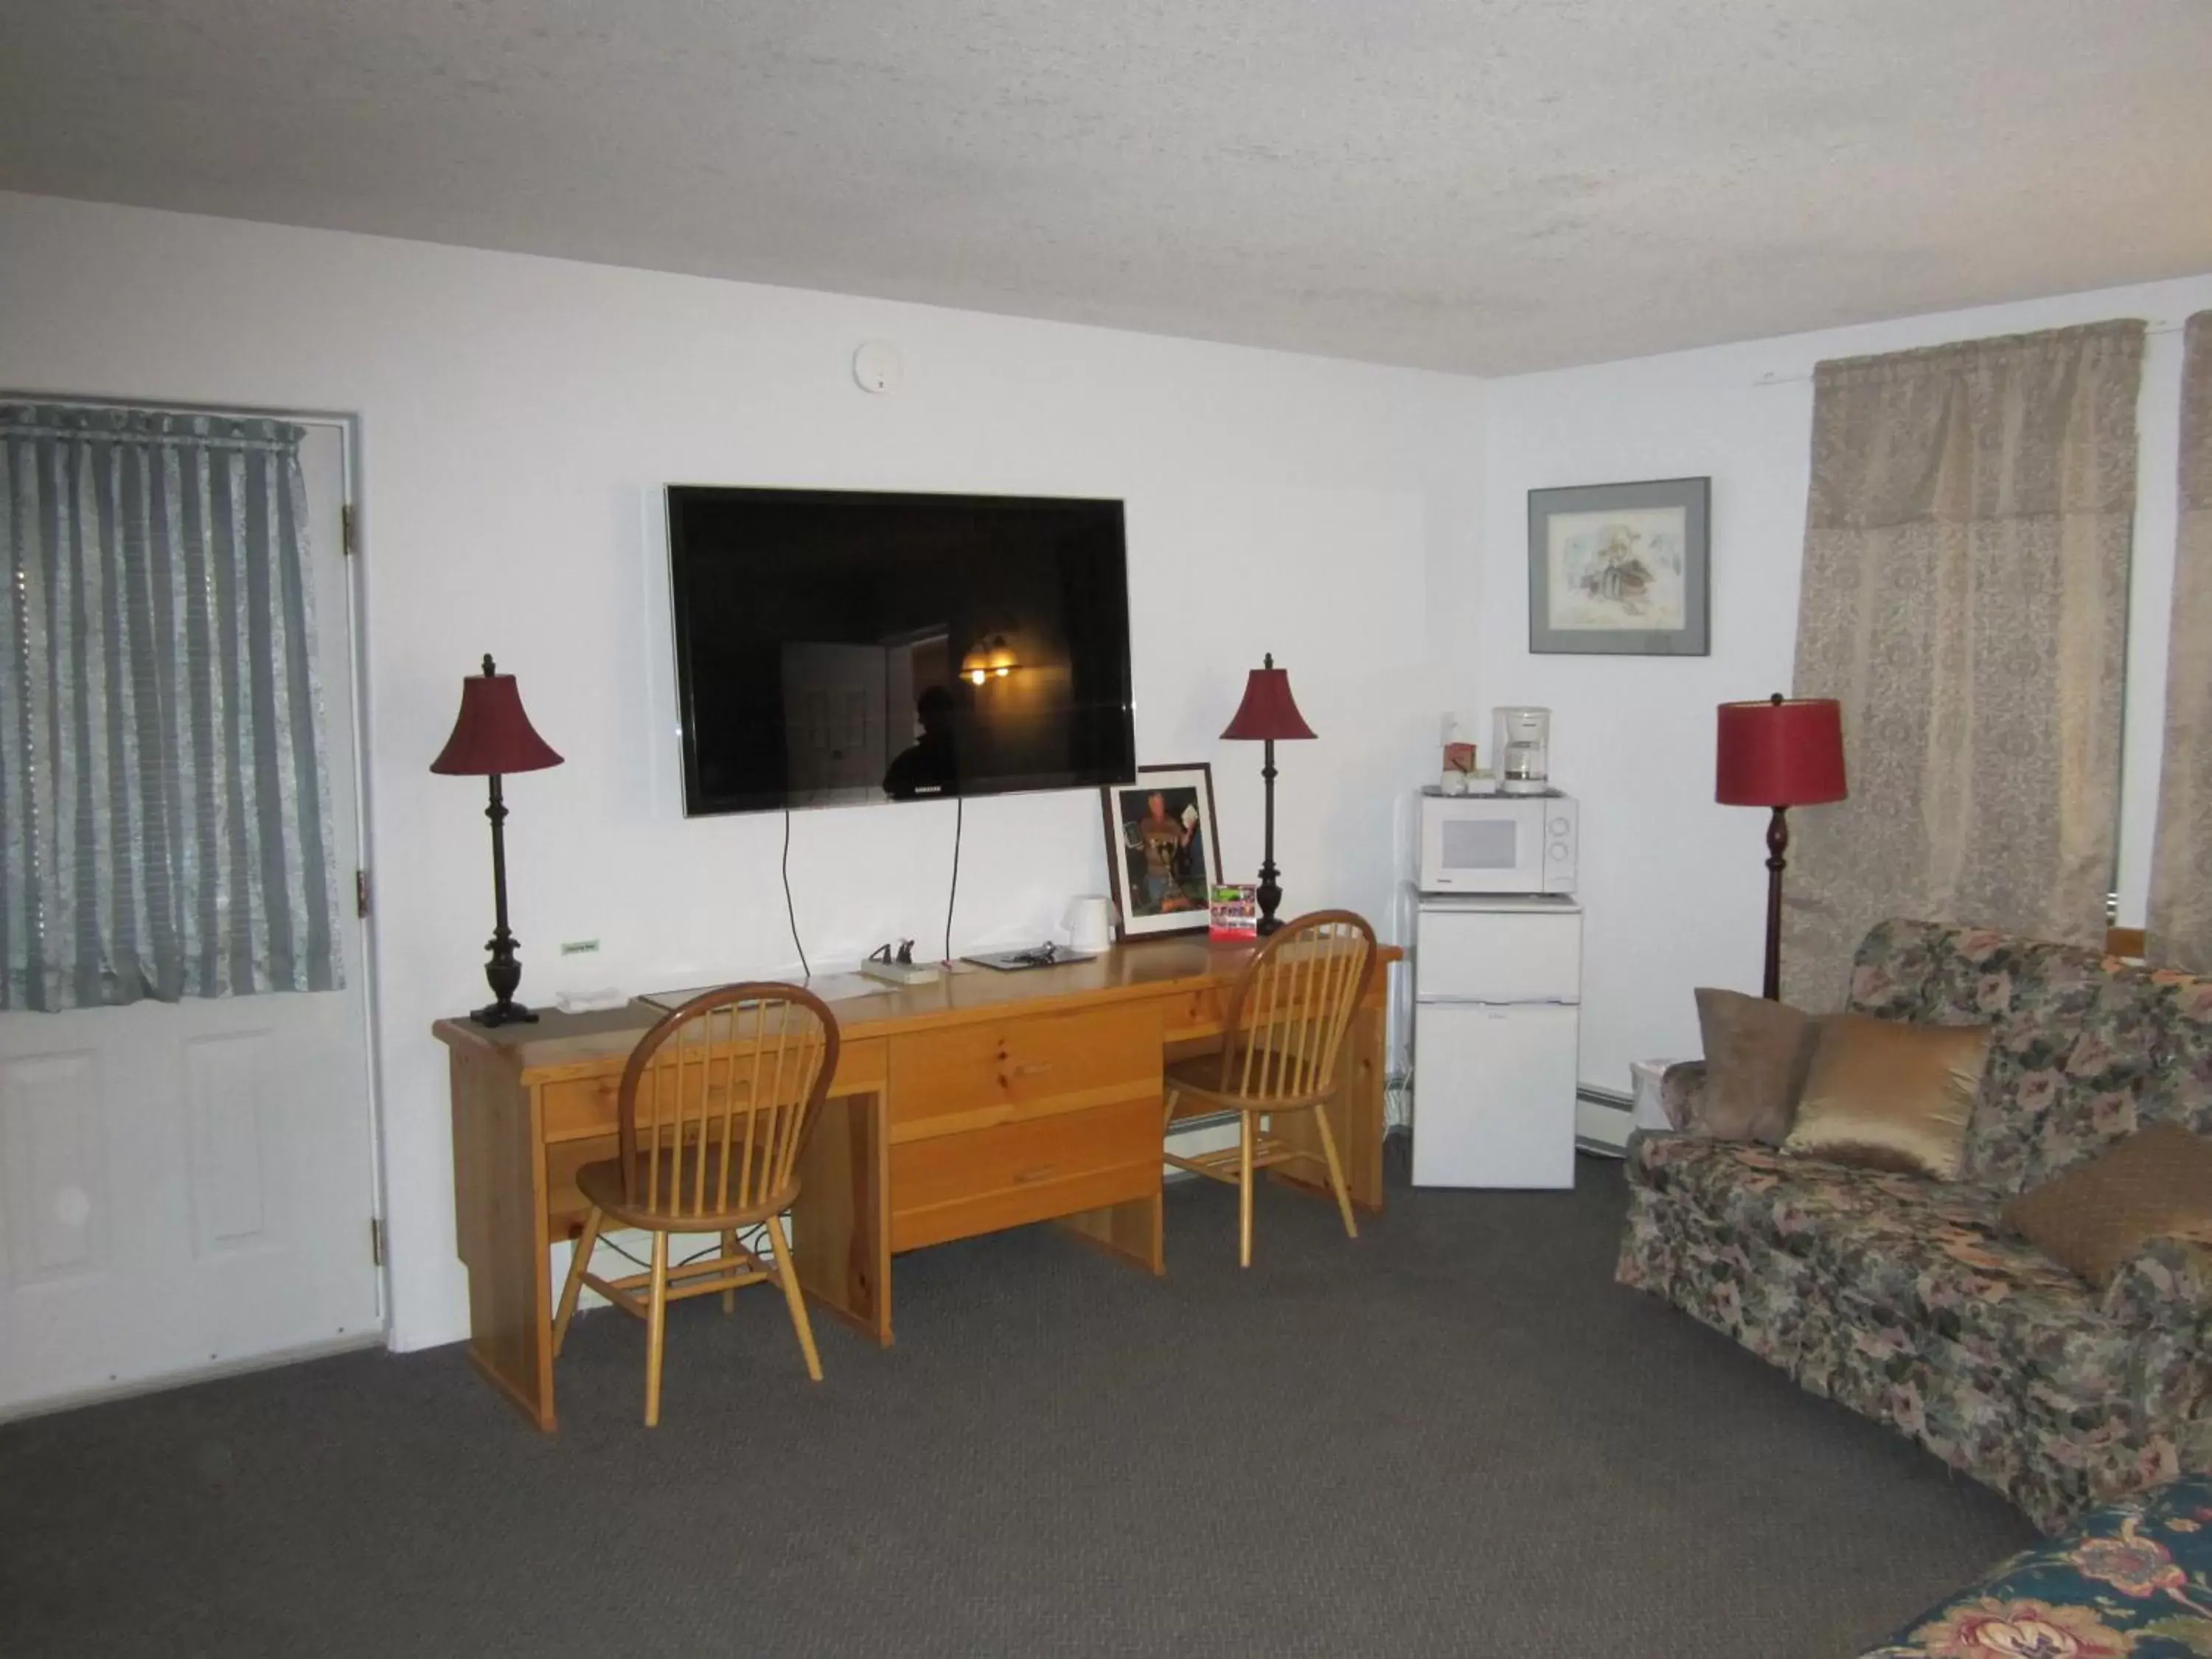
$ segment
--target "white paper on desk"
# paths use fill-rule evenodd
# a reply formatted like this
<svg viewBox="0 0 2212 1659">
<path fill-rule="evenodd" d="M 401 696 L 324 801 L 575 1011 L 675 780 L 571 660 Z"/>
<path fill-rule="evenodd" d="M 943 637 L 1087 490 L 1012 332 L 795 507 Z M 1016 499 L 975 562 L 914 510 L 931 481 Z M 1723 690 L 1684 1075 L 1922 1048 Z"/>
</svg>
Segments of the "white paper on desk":
<svg viewBox="0 0 2212 1659">
<path fill-rule="evenodd" d="M 563 1013 L 574 1014 L 622 1008 L 631 1000 L 629 994 L 615 988 L 598 990 L 558 992 L 555 997 L 556 1006 Z"/>
</svg>

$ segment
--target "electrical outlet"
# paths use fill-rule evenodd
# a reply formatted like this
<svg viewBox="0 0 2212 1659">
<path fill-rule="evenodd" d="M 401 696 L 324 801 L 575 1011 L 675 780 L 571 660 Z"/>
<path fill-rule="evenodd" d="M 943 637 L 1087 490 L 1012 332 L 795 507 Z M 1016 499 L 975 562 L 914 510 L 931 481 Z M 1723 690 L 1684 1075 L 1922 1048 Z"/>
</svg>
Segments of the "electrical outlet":
<svg viewBox="0 0 2212 1659">
<path fill-rule="evenodd" d="M 569 957 L 599 953 L 601 948 L 600 940 L 596 939 L 561 942 L 558 948 L 561 957 Z"/>
</svg>

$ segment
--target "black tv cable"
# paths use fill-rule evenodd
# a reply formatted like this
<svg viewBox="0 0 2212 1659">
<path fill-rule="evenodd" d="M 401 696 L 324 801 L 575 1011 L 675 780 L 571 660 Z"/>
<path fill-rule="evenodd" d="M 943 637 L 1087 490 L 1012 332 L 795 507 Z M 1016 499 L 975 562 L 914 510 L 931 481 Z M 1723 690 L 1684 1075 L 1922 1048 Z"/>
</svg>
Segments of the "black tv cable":
<svg viewBox="0 0 2212 1659">
<path fill-rule="evenodd" d="M 951 940 L 957 895 L 964 814 L 964 795 L 956 794 L 956 829 L 952 855 L 945 935 L 943 961 L 949 965 L 951 962 Z"/>
<path fill-rule="evenodd" d="M 783 836 L 781 859 L 781 877 L 790 933 L 799 957 L 802 969 L 802 984 L 811 983 L 811 969 L 797 925 L 788 868 L 792 824 L 792 812 L 787 800 L 783 810 Z"/>
</svg>

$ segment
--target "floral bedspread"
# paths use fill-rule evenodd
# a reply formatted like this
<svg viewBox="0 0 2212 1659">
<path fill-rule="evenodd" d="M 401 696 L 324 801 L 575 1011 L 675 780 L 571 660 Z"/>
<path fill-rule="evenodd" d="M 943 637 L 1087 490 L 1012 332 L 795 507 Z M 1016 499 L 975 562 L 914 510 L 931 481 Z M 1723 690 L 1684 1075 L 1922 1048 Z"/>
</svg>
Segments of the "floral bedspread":
<svg viewBox="0 0 2212 1659">
<path fill-rule="evenodd" d="M 1913 1620 L 1890 1642 L 1869 1650 L 1861 1659 L 2189 1659 L 2212 1654 L 2212 1477 L 2190 1476 L 2088 1513 L 2074 1528 L 2004 1563 L 1984 1581 Z"/>
</svg>

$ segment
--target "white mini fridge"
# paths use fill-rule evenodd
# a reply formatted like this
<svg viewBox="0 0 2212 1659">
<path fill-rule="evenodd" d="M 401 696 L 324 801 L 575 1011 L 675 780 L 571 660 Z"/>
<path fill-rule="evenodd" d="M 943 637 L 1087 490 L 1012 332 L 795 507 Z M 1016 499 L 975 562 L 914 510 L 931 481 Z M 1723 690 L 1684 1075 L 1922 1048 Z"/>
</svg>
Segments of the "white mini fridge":
<svg viewBox="0 0 2212 1659">
<path fill-rule="evenodd" d="M 1419 901 L 1414 963 L 1415 1013 L 1412 1180 L 1416 1186 L 1567 1189 L 1574 1185 L 1582 915 L 1579 905 L 1570 898 L 1533 896 L 1423 896 Z"/>
</svg>

